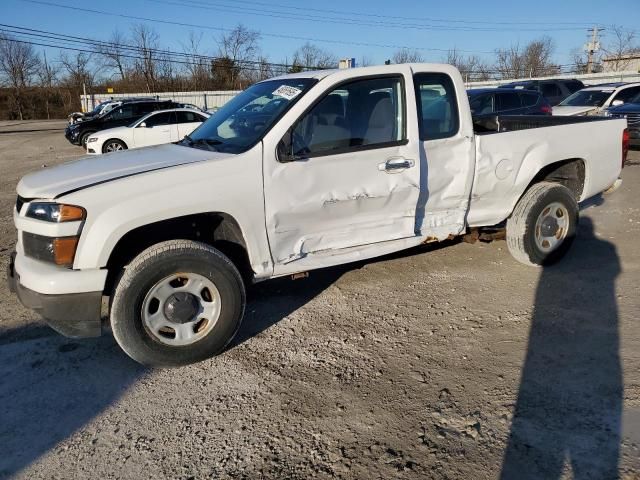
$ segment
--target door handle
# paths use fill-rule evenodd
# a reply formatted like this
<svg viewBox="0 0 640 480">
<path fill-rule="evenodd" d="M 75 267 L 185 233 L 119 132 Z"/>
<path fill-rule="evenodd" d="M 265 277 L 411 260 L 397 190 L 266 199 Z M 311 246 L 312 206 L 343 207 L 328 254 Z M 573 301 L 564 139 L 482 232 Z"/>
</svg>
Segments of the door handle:
<svg viewBox="0 0 640 480">
<path fill-rule="evenodd" d="M 378 170 L 393 173 L 413 167 L 416 163 L 412 160 L 403 158 L 392 158 L 378 165 Z"/>
</svg>

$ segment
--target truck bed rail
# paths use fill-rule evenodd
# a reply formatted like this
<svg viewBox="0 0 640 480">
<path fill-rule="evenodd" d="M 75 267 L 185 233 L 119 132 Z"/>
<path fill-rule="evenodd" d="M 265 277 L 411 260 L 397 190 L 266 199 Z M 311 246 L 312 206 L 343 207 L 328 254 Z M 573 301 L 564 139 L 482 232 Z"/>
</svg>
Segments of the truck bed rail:
<svg viewBox="0 0 640 480">
<path fill-rule="evenodd" d="M 473 119 L 474 132 L 477 134 L 484 134 L 499 133 L 537 128 L 541 128 L 580 123 L 584 123 L 600 121 L 607 121 L 612 119 L 607 117 L 591 116 L 547 116 L 525 115 L 515 116 L 499 115 L 485 117 Z"/>
</svg>

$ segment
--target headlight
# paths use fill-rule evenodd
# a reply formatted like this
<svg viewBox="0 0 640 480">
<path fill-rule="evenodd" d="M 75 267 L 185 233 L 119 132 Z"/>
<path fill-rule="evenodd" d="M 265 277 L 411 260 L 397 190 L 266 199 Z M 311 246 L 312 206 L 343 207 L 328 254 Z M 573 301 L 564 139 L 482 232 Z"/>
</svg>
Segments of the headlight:
<svg viewBox="0 0 640 480">
<path fill-rule="evenodd" d="M 92 143 L 97 141 L 99 139 L 96 137 L 91 137 L 88 139 L 88 143 Z"/>
<path fill-rule="evenodd" d="M 22 241 L 25 255 L 38 260 L 43 261 L 70 268 L 72 267 L 79 238 L 78 236 L 62 237 L 48 237 L 27 232 L 22 232 Z"/>
<path fill-rule="evenodd" d="M 59 223 L 73 221 L 80 221 L 84 219 L 86 215 L 86 211 L 82 208 L 77 206 L 60 204 L 48 202 L 31 202 L 25 215 L 25 216 L 31 218 L 49 222 Z"/>
</svg>

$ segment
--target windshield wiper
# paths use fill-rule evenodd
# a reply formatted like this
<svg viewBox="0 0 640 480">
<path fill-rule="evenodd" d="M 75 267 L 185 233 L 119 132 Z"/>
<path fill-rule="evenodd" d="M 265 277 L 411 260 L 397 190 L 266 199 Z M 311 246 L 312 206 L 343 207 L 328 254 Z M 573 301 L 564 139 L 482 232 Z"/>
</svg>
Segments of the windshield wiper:
<svg viewBox="0 0 640 480">
<path fill-rule="evenodd" d="M 195 140 L 188 135 L 185 135 L 182 142 L 186 142 L 188 146 L 206 146 L 209 150 L 216 151 L 218 150 L 214 148 L 215 145 L 219 145 L 223 143 L 222 141 L 218 140 L 209 139 L 203 138 Z"/>
</svg>

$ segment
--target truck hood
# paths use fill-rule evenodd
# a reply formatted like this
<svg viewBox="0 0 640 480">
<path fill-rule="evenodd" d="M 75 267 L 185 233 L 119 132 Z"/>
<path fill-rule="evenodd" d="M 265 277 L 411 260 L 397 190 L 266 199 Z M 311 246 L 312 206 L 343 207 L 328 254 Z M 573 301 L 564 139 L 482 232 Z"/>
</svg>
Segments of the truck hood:
<svg viewBox="0 0 640 480">
<path fill-rule="evenodd" d="M 568 116 L 585 115 L 585 114 L 598 109 L 598 107 L 592 106 L 553 106 L 553 115 L 564 116 Z"/>
<path fill-rule="evenodd" d="M 233 155 L 226 153 L 214 152 L 197 148 L 168 144 L 158 146 L 112 153 L 98 156 L 89 156 L 57 166 L 41 170 L 23 177 L 18 184 L 17 192 L 21 197 L 31 199 L 37 198 L 44 199 L 53 199 L 66 193 L 79 190 L 93 185 L 151 171 L 192 163 L 225 158 Z"/>
</svg>

